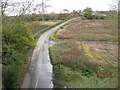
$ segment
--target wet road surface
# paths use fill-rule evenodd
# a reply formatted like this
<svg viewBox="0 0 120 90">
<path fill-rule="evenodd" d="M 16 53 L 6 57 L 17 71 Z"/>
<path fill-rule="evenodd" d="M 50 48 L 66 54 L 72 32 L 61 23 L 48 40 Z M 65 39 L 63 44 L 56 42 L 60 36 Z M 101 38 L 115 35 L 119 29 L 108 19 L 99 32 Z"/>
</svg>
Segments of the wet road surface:
<svg viewBox="0 0 120 90">
<path fill-rule="evenodd" d="M 52 77 L 53 73 L 52 72 L 52 68 L 51 61 L 50 61 L 48 48 L 49 48 L 48 44 L 50 35 L 56 30 L 62 26 L 66 24 L 71 21 L 73 20 L 68 20 L 70 21 L 67 21 L 63 23 L 52 29 L 51 29 L 42 35 L 39 39 L 35 48 L 33 52 L 33 54 L 29 68 L 24 80 L 21 86 L 21 88 L 36 88 L 34 89 L 39 88 L 53 88 Z"/>
</svg>

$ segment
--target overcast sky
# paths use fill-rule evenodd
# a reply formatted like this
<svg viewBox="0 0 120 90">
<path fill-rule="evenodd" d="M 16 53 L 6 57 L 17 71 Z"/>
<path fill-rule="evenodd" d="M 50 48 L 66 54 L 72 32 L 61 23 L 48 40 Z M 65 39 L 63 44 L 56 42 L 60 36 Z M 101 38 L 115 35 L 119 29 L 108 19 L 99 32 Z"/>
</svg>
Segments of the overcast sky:
<svg viewBox="0 0 120 90">
<path fill-rule="evenodd" d="M 53 12 L 58 13 L 64 9 L 66 9 L 70 11 L 70 12 L 74 10 L 82 10 L 86 8 L 87 7 L 91 7 L 93 11 L 102 11 L 100 10 L 105 11 L 109 11 L 111 9 L 111 5 L 115 4 L 116 3 L 115 0 L 48 0 L 46 4 L 49 5 L 51 5 L 51 7 L 47 8 L 47 12 L 49 13 Z M 34 0 L 34 3 L 39 4 L 41 4 L 42 0 Z M 28 1 L 32 1 L 30 0 L 13 0 L 12 1 L 21 2 Z"/>
<path fill-rule="evenodd" d="M 86 8 L 87 7 L 91 7 L 94 11 L 99 10 L 100 11 L 101 10 L 105 11 L 103 10 L 110 10 L 111 3 L 112 4 L 114 3 L 112 1 L 114 0 L 51 0 L 51 2 L 50 0 L 48 4 L 52 5 L 50 6 L 52 7 L 48 8 L 49 11 L 58 12 L 59 12 L 64 9 L 68 9 L 69 11 L 76 10 L 80 10 L 78 9 L 82 10 Z"/>
</svg>

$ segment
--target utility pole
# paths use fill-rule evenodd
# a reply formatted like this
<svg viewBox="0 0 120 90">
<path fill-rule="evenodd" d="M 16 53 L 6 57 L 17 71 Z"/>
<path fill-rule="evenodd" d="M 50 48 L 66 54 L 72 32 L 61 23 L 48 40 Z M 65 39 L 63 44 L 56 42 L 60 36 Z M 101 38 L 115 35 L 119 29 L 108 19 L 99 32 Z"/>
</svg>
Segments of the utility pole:
<svg viewBox="0 0 120 90">
<path fill-rule="evenodd" d="M 41 4 L 42 8 L 42 21 L 44 21 L 44 0 L 42 0 L 42 6 Z"/>
<path fill-rule="evenodd" d="M 41 4 L 42 8 L 42 21 L 46 21 L 44 20 L 47 9 L 45 8 L 50 7 L 50 5 L 46 5 L 46 1 L 50 1 L 48 0 L 42 0 L 42 6 Z"/>
</svg>

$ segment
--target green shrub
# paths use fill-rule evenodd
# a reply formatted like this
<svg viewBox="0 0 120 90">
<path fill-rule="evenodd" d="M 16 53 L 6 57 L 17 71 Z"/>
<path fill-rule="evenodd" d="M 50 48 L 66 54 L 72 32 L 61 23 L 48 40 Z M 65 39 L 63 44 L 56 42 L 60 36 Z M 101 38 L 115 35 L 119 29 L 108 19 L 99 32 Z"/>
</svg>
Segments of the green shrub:
<svg viewBox="0 0 120 90">
<path fill-rule="evenodd" d="M 29 57 L 31 50 L 35 47 L 35 43 L 34 38 L 30 31 L 24 23 L 20 21 L 15 20 L 12 22 L 11 23 L 8 19 L 4 18 L 3 23 L 3 52 L 2 50 L 3 56 L 3 64 L 4 62 L 3 71 L 3 87 L 6 88 L 17 88 L 19 87 L 21 82 L 24 77 L 20 77 L 25 75 L 20 75 L 22 71 L 26 71 L 25 70 L 21 70 L 25 67 L 20 67 L 24 64 L 26 64 L 26 68 L 25 69 L 27 68 L 27 64 L 28 64 L 30 58 Z M 24 72 L 23 74 L 25 74 Z"/>
<path fill-rule="evenodd" d="M 93 17 L 92 12 L 86 12 L 83 14 L 86 19 L 93 19 Z"/>
</svg>

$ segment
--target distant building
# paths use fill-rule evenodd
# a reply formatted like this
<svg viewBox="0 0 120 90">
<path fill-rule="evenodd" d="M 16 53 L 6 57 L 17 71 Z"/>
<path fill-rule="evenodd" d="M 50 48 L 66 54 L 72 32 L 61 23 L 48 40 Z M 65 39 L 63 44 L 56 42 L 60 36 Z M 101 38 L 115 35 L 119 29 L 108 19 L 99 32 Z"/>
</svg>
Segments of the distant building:
<svg viewBox="0 0 120 90">
<path fill-rule="evenodd" d="M 92 14 L 96 16 L 107 16 L 107 14 L 103 13 L 102 13 L 99 11 L 93 11 L 93 13 Z"/>
</svg>

